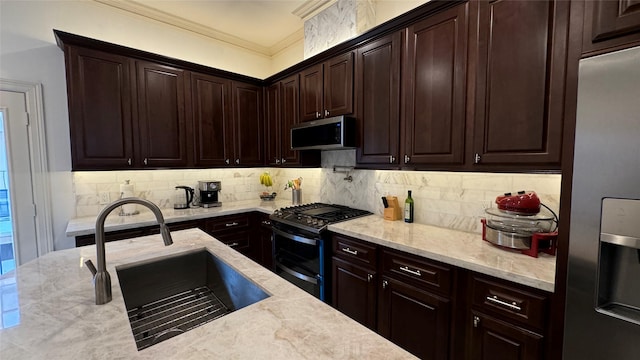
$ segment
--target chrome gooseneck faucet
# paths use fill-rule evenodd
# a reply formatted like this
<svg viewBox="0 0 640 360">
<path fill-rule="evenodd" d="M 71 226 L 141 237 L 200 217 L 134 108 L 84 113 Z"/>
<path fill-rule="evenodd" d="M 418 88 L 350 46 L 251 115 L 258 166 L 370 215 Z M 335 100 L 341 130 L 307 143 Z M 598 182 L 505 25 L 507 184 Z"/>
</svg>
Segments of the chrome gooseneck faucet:
<svg viewBox="0 0 640 360">
<path fill-rule="evenodd" d="M 97 253 L 97 262 L 98 268 L 96 269 L 91 260 L 87 260 L 85 263 L 94 276 L 94 282 L 96 301 L 96 305 L 106 304 L 112 300 L 111 278 L 106 269 L 105 250 L 105 236 L 104 225 L 107 215 L 112 211 L 118 207 L 128 203 L 139 204 L 148 208 L 153 212 L 160 227 L 160 232 L 162 236 L 165 246 L 173 244 L 173 241 L 169 229 L 166 225 L 160 209 L 153 203 L 147 200 L 135 197 L 130 197 L 117 200 L 105 207 L 97 216 L 95 229 L 96 233 L 95 237 Z"/>
</svg>

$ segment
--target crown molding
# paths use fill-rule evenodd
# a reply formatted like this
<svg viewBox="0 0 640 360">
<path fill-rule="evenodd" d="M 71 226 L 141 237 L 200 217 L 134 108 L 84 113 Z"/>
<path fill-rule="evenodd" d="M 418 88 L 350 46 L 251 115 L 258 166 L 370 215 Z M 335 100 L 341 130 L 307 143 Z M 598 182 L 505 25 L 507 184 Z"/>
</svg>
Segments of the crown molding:
<svg viewBox="0 0 640 360">
<path fill-rule="evenodd" d="M 131 0 L 93 0 L 93 1 L 125 11 L 150 19 L 157 21 L 222 42 L 248 50 L 263 56 L 270 57 L 276 54 L 291 45 L 303 39 L 304 35 L 304 30 L 300 29 L 269 48 L 261 45 L 215 29 L 204 25 L 198 24 L 178 16 L 173 15 L 147 6 Z"/>
<path fill-rule="evenodd" d="M 292 14 L 297 16 L 306 21 L 307 20 L 323 10 L 327 8 L 337 2 L 337 0 L 307 0 L 300 6 L 293 11 Z"/>
</svg>

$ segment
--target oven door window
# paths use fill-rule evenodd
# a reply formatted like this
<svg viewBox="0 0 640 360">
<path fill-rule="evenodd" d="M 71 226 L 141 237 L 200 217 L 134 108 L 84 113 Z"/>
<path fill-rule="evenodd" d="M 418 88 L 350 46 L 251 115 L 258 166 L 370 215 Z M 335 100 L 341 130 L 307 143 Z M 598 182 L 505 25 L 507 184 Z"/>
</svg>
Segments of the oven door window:
<svg viewBox="0 0 640 360">
<path fill-rule="evenodd" d="M 304 237 L 302 238 L 298 235 L 293 236 L 292 234 L 274 230 L 274 249 L 276 273 L 280 276 L 316 297 L 322 298 L 323 293 L 322 289 L 323 255 L 322 251 L 323 245 L 322 240 Z"/>
</svg>

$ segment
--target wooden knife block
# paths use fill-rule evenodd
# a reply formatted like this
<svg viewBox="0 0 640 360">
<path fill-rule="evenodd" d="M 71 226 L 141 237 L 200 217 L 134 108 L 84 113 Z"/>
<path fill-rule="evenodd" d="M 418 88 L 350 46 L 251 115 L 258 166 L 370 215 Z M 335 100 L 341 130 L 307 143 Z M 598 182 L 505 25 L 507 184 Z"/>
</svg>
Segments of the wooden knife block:
<svg viewBox="0 0 640 360">
<path fill-rule="evenodd" d="M 402 219 L 402 210 L 400 207 L 398 200 L 396 196 L 386 196 L 389 207 L 384 209 L 384 219 L 387 220 L 393 221 Z"/>
</svg>

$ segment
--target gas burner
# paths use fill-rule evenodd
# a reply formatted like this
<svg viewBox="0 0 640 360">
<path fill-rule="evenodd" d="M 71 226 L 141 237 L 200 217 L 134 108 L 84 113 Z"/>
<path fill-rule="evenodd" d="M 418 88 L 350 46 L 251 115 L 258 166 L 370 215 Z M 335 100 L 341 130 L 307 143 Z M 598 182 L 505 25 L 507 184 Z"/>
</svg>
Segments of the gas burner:
<svg viewBox="0 0 640 360">
<path fill-rule="evenodd" d="M 311 204 L 296 205 L 282 208 L 277 210 L 270 216 L 271 220 L 282 223 L 316 233 L 325 230 L 327 225 L 371 214 L 371 212 L 352 208 L 340 205 L 319 203 L 309 203 Z"/>
</svg>

